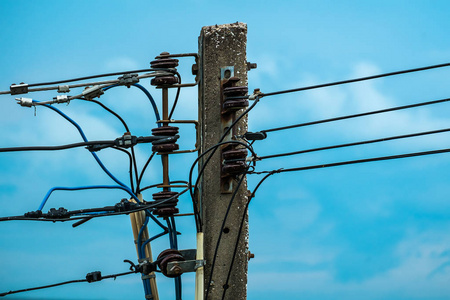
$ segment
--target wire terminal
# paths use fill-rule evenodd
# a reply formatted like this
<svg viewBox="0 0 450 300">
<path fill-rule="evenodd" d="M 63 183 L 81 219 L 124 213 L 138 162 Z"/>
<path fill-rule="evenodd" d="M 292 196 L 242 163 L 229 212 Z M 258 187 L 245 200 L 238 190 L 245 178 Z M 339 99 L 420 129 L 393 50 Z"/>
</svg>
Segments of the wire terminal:
<svg viewBox="0 0 450 300">
<path fill-rule="evenodd" d="M 18 101 L 18 104 L 24 107 L 31 107 L 35 105 L 35 104 L 31 98 L 28 98 L 22 97 L 20 98 L 15 98 L 16 101 Z"/>
</svg>

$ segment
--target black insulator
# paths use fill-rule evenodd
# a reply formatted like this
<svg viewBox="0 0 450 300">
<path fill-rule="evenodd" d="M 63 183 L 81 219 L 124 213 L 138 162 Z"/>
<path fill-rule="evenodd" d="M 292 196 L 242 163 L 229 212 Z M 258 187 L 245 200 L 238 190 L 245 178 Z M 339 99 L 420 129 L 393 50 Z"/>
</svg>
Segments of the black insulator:
<svg viewBox="0 0 450 300">
<path fill-rule="evenodd" d="M 173 136 L 179 133 L 179 128 L 174 126 L 160 126 L 162 127 L 153 128 L 152 131 L 152 135 L 157 136 Z"/>
<path fill-rule="evenodd" d="M 228 87 L 224 88 L 223 92 L 225 97 L 226 97 L 245 96 L 248 92 L 248 87 L 244 86 L 231 86 L 233 87 Z"/>
<path fill-rule="evenodd" d="M 167 144 L 161 144 L 153 145 L 152 147 L 152 151 L 155 152 L 170 152 L 175 151 L 179 149 L 179 145 L 174 143 L 169 143 Z"/>
<path fill-rule="evenodd" d="M 222 172 L 226 174 L 232 175 L 236 175 L 244 173 L 247 169 L 248 167 L 245 161 L 236 161 L 232 163 L 224 164 L 222 167 Z"/>
<path fill-rule="evenodd" d="M 168 274 L 167 266 L 169 262 L 174 262 L 185 261 L 185 259 L 178 250 L 172 249 L 168 249 L 163 251 L 158 255 L 157 261 L 159 261 L 158 265 L 160 269 L 163 274 L 164 275 L 170 278 L 174 278 L 179 276 L 182 274 L 181 270 L 176 274 Z"/>
<path fill-rule="evenodd" d="M 179 78 L 175 76 L 157 76 L 151 80 L 151 85 L 156 86 L 172 85 L 175 84 L 179 83 Z"/>
<path fill-rule="evenodd" d="M 150 62 L 151 68 L 174 68 L 178 66 L 179 59 L 165 58 L 161 58 Z"/>
<path fill-rule="evenodd" d="M 236 100 L 226 100 L 223 104 L 223 109 L 227 111 L 228 110 L 238 110 L 249 106 L 249 101 L 245 99 L 240 99 Z"/>
<path fill-rule="evenodd" d="M 153 213 L 158 216 L 160 217 L 164 217 L 171 216 L 179 212 L 178 208 L 174 207 L 178 204 L 177 192 L 167 191 L 161 191 L 163 192 L 159 192 L 152 195 L 154 200 L 154 205 L 156 209 Z M 170 198 L 173 198 L 169 200 L 166 200 Z"/>
<path fill-rule="evenodd" d="M 225 160 L 244 159 L 246 158 L 248 153 L 247 149 L 233 149 L 235 150 L 230 150 L 222 152 L 222 158 Z"/>
</svg>

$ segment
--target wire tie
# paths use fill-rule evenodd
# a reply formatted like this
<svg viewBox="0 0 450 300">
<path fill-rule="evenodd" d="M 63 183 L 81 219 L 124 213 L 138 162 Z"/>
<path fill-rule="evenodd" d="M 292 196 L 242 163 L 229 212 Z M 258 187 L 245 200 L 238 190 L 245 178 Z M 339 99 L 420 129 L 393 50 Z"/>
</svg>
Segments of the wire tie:
<svg viewBox="0 0 450 300">
<path fill-rule="evenodd" d="M 147 275 L 143 275 L 141 276 L 142 280 L 156 278 L 156 275 L 154 274 L 149 274 Z"/>
</svg>

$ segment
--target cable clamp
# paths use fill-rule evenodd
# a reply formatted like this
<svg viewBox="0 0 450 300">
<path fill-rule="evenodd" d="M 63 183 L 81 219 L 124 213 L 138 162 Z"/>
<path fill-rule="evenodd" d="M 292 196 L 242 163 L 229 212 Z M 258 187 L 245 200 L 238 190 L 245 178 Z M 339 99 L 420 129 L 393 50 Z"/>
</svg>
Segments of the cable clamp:
<svg viewBox="0 0 450 300">
<path fill-rule="evenodd" d="M 102 279 L 102 276 L 100 271 L 97 271 L 89 273 L 86 275 L 86 279 L 88 283 L 99 281 L 103 280 Z"/>
<path fill-rule="evenodd" d="M 66 93 L 70 92 L 70 88 L 69 85 L 59 85 L 58 88 L 58 93 Z"/>
<path fill-rule="evenodd" d="M 22 98 L 17 98 L 14 100 L 18 101 L 18 104 L 24 107 L 31 107 L 35 105 L 35 104 L 31 98 L 20 97 Z"/>
<path fill-rule="evenodd" d="M 53 98 L 55 104 L 56 103 L 65 103 L 70 101 L 67 95 L 57 95 L 57 96 Z"/>
<path fill-rule="evenodd" d="M 104 92 L 101 86 L 99 85 L 95 85 L 91 87 L 86 87 L 86 88 L 82 93 L 81 95 L 85 97 L 86 99 L 91 100 L 94 98 L 99 97 L 104 93 Z"/>
<path fill-rule="evenodd" d="M 256 89 L 255 88 L 253 94 L 248 97 L 249 100 L 255 100 L 261 96 L 262 94 L 259 88 Z"/>
<path fill-rule="evenodd" d="M 10 91 L 11 95 L 24 94 L 28 93 L 28 84 L 26 84 L 22 82 L 23 83 L 17 84 L 19 85 L 13 84 L 10 87 Z"/>
<path fill-rule="evenodd" d="M 142 275 L 141 278 L 142 280 L 156 278 L 156 275 L 154 274 L 150 274 L 148 275 Z"/>
<path fill-rule="evenodd" d="M 119 77 L 118 78 L 119 82 L 117 83 L 120 85 L 124 85 L 130 88 L 130 86 L 139 82 L 138 74 L 124 74 L 123 76 Z"/>
</svg>

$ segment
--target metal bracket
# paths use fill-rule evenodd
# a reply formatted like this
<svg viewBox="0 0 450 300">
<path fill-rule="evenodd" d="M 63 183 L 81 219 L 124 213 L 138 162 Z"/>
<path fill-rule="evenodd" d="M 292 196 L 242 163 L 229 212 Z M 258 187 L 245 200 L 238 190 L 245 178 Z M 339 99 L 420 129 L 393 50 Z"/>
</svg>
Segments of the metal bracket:
<svg viewBox="0 0 450 300">
<path fill-rule="evenodd" d="M 185 259 L 185 261 L 181 261 L 169 262 L 167 265 L 167 274 L 170 275 L 179 275 L 183 273 L 192 272 L 194 272 L 199 268 L 204 266 L 204 260 L 196 260 L 196 256 L 197 250 L 195 249 L 188 249 L 184 250 L 178 250 Z"/>
<path fill-rule="evenodd" d="M 179 275 L 183 273 L 194 272 L 199 268 L 204 266 L 204 260 L 185 260 L 187 261 L 183 261 L 169 262 L 167 265 L 167 274 L 170 275 Z"/>
<path fill-rule="evenodd" d="M 167 58 L 171 58 L 190 57 L 194 57 L 196 63 L 192 66 L 198 66 L 196 67 L 198 68 L 199 61 L 198 63 L 199 57 L 200 56 L 196 53 L 187 53 L 175 54 L 171 54 L 167 53 L 167 55 L 160 55 L 155 57 L 156 59 Z M 166 86 L 166 88 L 175 88 L 188 87 L 192 87 L 198 85 L 199 81 L 199 79 L 197 75 L 195 78 L 195 82 L 191 83 L 177 84 L 173 84 L 169 86 Z M 155 87 L 158 88 L 162 88 L 160 87 Z M 192 75 L 196 75 L 198 74 L 194 74 Z M 194 67 L 193 68 L 194 71 Z"/>
<path fill-rule="evenodd" d="M 160 120 L 156 122 L 158 123 L 169 124 L 171 123 L 176 124 L 194 124 L 196 132 L 196 140 L 195 149 L 189 150 L 181 150 L 164 153 L 162 154 L 168 154 L 168 155 L 172 154 L 189 153 L 195 152 L 199 151 L 200 139 L 200 133 L 198 129 L 199 122 L 196 120 Z"/>
</svg>

